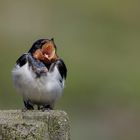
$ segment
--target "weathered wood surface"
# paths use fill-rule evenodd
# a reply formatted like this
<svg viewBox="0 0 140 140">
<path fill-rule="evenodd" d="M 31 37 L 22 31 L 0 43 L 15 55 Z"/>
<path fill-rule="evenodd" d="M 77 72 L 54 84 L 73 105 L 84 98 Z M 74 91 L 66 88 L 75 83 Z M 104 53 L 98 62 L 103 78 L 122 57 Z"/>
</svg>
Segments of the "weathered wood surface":
<svg viewBox="0 0 140 140">
<path fill-rule="evenodd" d="M 69 120 L 68 116 L 64 111 L 60 111 L 56 110 L 41 112 L 43 111 L 29 111 L 23 112 L 20 110 L 1 110 L 0 113 L 0 140 L 45 140 L 70 140 L 70 131 Z"/>
</svg>

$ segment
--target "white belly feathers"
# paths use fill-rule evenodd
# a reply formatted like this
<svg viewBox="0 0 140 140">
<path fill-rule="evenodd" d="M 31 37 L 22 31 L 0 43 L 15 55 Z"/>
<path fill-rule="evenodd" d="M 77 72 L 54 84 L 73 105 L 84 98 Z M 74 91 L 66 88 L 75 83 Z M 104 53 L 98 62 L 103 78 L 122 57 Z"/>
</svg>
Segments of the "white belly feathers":
<svg viewBox="0 0 140 140">
<path fill-rule="evenodd" d="M 60 82 L 62 79 L 58 71 L 57 67 L 54 68 L 54 71 L 46 73 L 48 74 L 40 77 L 36 77 L 36 75 L 28 65 L 28 63 L 27 62 L 24 66 L 20 67 L 18 65 L 13 69 L 12 73 L 15 86 L 18 92 L 22 94 L 24 100 L 29 100 L 33 102 L 34 103 L 43 105 L 44 104 L 48 103 L 52 103 L 56 101 L 62 94 L 62 93 L 64 86 L 64 80 L 61 82 Z"/>
</svg>

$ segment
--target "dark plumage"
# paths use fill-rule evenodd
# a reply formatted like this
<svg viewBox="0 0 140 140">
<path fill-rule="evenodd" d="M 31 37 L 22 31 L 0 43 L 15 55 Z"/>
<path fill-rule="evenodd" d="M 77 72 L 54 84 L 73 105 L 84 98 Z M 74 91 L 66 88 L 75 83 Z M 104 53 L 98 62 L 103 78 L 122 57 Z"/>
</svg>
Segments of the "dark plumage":
<svg viewBox="0 0 140 140">
<path fill-rule="evenodd" d="M 36 41 L 28 52 L 20 56 L 16 62 L 16 66 L 14 68 L 12 72 L 14 84 L 17 91 L 21 93 L 23 97 L 24 103 L 26 109 L 34 109 L 34 105 L 37 105 L 39 110 L 41 106 L 44 109 L 53 109 L 55 103 L 59 97 L 61 97 L 64 86 L 65 81 L 67 74 L 67 70 L 66 66 L 64 62 L 57 54 L 56 50 L 56 46 L 53 39 L 49 40 L 50 39 L 41 39 Z"/>
</svg>

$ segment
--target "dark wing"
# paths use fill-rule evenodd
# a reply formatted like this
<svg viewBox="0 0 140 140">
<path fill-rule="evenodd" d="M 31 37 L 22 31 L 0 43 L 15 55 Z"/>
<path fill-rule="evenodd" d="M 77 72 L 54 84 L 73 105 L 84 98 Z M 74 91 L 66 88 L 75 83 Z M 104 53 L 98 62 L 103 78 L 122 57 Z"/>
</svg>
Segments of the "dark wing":
<svg viewBox="0 0 140 140">
<path fill-rule="evenodd" d="M 61 77 L 66 79 L 67 75 L 67 69 L 65 64 L 63 60 L 61 59 L 59 59 L 51 65 L 49 71 L 53 71 L 54 67 L 56 66 L 58 69 L 61 76 Z"/>
<path fill-rule="evenodd" d="M 21 67 L 27 63 L 28 58 L 28 54 L 26 53 L 22 55 L 21 55 L 16 62 L 16 64 L 20 66 Z"/>
<path fill-rule="evenodd" d="M 32 57 L 33 56 L 29 53 L 26 53 L 21 56 L 19 58 L 16 62 L 16 64 L 20 66 L 21 67 L 27 63 L 27 62 L 30 64 L 28 65 L 34 67 L 39 68 L 46 67 L 43 62 L 39 61 Z"/>
</svg>

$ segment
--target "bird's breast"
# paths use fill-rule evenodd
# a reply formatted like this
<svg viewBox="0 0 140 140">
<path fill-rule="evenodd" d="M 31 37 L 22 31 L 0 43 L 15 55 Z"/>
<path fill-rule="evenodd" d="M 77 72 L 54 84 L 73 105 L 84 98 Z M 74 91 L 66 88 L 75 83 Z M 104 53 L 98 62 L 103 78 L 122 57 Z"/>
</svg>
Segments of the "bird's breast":
<svg viewBox="0 0 140 140">
<path fill-rule="evenodd" d="M 56 69 L 53 73 L 49 73 L 48 71 L 47 75 L 44 75 L 37 78 L 35 74 L 30 68 L 29 70 L 28 64 L 25 64 L 23 67 L 19 68 L 15 68 L 12 73 L 13 74 L 13 78 L 15 85 L 16 89 L 23 95 L 24 100 L 30 100 L 33 102 L 40 104 L 44 104 L 47 102 L 52 102 L 58 99 L 61 95 L 63 90 L 63 86 L 61 82 L 60 84 L 59 77 L 60 76 L 59 74 L 57 70 Z"/>
</svg>

